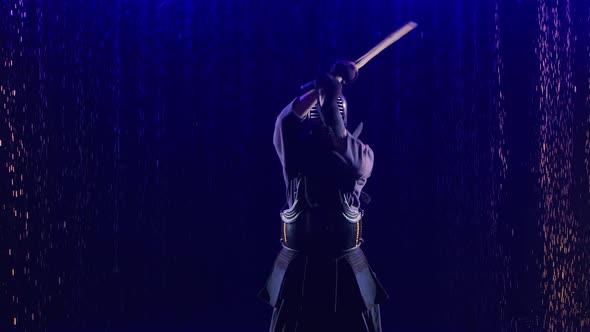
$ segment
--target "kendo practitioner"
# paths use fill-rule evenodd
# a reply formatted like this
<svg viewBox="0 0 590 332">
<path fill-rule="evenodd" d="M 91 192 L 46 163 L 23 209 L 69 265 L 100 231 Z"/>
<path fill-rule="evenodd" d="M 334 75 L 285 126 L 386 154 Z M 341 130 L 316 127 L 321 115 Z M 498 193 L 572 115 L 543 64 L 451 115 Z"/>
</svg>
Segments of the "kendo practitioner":
<svg viewBox="0 0 590 332">
<path fill-rule="evenodd" d="M 282 249 L 275 260 L 270 277 L 258 296 L 274 307 L 269 332 L 310 332 L 323 331 L 346 332 L 372 332 L 381 331 L 379 304 L 387 298 L 387 294 L 378 281 L 360 247 L 362 240 L 362 190 L 371 173 L 374 161 L 373 150 L 358 138 L 362 124 L 352 134 L 346 129 L 348 105 L 342 93 L 342 84 L 351 83 L 359 74 L 354 63 L 346 61 L 335 62 L 329 73 L 319 76 L 315 81 L 315 88 L 294 99 L 277 117 L 274 132 L 274 145 L 282 165 L 287 196 L 286 208 L 279 214 L 282 220 L 281 235 Z"/>
</svg>

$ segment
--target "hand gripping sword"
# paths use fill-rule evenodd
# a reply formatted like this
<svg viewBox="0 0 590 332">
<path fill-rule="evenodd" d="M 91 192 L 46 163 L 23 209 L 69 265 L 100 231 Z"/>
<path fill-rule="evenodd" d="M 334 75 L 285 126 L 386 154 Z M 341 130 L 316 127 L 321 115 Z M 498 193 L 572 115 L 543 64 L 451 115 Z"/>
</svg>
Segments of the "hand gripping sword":
<svg viewBox="0 0 590 332">
<path fill-rule="evenodd" d="M 408 33 L 417 27 L 417 23 L 410 21 L 389 35 L 370 50 L 362 56 L 355 61 L 355 65 L 359 70 L 373 58 L 378 54 L 391 45 L 400 39 Z M 306 90 L 311 89 L 314 85 L 314 81 L 311 81 L 301 86 L 301 89 Z"/>
</svg>

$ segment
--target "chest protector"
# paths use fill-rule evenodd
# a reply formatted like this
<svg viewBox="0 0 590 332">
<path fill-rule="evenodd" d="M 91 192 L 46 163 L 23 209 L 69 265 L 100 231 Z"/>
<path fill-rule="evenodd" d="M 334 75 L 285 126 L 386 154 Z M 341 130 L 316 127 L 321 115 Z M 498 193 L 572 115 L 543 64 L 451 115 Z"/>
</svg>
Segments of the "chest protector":
<svg viewBox="0 0 590 332">
<path fill-rule="evenodd" d="M 287 248 L 299 251 L 314 253 L 338 254 L 360 246 L 362 239 L 362 210 L 351 207 L 345 202 L 343 195 L 332 204 L 310 204 L 308 197 L 304 194 L 296 196 L 291 207 L 284 210 L 280 213 L 282 222 L 281 237 L 282 244 Z M 302 187 L 304 193 L 308 192 Z M 302 185 L 306 186 L 304 180 Z"/>
</svg>

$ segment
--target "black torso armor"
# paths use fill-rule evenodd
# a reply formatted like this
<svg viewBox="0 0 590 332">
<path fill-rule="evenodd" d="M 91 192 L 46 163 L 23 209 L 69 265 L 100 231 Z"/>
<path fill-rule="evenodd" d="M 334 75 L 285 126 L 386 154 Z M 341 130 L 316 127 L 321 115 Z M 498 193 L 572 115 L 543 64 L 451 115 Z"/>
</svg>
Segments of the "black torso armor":
<svg viewBox="0 0 590 332">
<path fill-rule="evenodd" d="M 362 210 L 349 206 L 341 194 L 333 193 L 330 200 L 323 199 L 319 203 L 311 197 L 307 187 L 307 181 L 302 178 L 297 194 L 291 207 L 282 211 L 280 215 L 282 220 L 281 239 L 283 245 L 290 249 L 313 253 L 331 253 L 338 254 L 357 247 L 361 244 L 362 228 Z"/>
</svg>

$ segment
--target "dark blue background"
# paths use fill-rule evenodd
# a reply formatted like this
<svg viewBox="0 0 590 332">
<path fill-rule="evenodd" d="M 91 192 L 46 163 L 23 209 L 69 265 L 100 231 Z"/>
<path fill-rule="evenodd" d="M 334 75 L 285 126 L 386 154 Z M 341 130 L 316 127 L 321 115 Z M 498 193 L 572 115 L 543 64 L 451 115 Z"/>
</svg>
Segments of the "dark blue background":
<svg viewBox="0 0 590 332">
<path fill-rule="evenodd" d="M 373 268 L 391 296 L 382 310 L 384 331 L 537 331 L 563 326 L 579 330 L 590 323 L 589 285 L 590 155 L 589 65 L 590 7 L 589 2 L 421 0 L 377 1 L 251 1 L 231 0 L 181 1 L 85 1 L 11 0 L 1 3 L 1 59 L 0 186 L 0 331 L 266 331 L 272 310 L 256 298 L 279 248 L 279 210 L 285 201 L 281 170 L 271 142 L 274 120 L 279 111 L 299 93 L 298 86 L 326 70 L 335 59 L 356 59 L 408 19 L 419 23 L 419 28 L 368 63 L 355 83 L 345 88 L 352 126 L 364 121 L 363 140 L 375 150 L 375 167 L 366 189 L 374 199 L 366 209 L 364 248 Z M 570 231 L 577 236 L 571 253 L 558 256 L 548 255 L 546 233 L 563 236 Z M 550 158 L 550 168 L 540 161 L 543 144 L 564 148 Z M 566 286 L 569 297 L 563 301 L 564 313 L 551 308 L 558 290 Z M 564 265 L 569 273 L 556 288 L 545 288 Z M 543 114 L 558 119 L 543 137 Z M 552 193 L 565 206 L 542 205 Z M 556 186 L 543 187 L 540 179 L 554 174 Z M 545 81 L 552 90 L 547 100 L 540 90 Z M 562 37 L 542 42 L 557 31 Z M 570 185 L 565 195 L 557 189 Z M 563 177 L 563 164 L 571 165 Z M 24 190 L 15 198 L 13 190 Z M 573 222 L 562 222 L 566 214 Z"/>
</svg>

